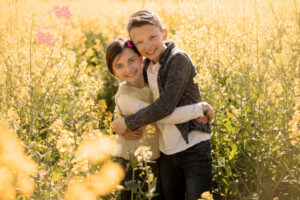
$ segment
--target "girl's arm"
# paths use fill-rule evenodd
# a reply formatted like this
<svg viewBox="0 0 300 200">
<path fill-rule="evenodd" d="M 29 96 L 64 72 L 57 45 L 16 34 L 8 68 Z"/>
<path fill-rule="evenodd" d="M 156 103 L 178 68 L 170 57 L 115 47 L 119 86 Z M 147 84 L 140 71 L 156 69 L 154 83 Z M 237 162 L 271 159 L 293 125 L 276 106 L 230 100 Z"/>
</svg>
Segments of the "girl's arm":
<svg viewBox="0 0 300 200">
<path fill-rule="evenodd" d="M 177 124 L 184 123 L 196 118 L 204 116 L 202 108 L 203 104 L 206 104 L 203 102 L 199 103 L 197 103 L 189 105 L 178 107 L 175 108 L 175 109 L 171 114 L 164 118 L 158 121 L 160 123 Z M 116 102 L 119 107 L 124 115 L 126 116 L 136 112 L 150 105 L 151 104 L 132 97 L 128 95 L 120 95 L 118 98 L 117 102 Z"/>
</svg>

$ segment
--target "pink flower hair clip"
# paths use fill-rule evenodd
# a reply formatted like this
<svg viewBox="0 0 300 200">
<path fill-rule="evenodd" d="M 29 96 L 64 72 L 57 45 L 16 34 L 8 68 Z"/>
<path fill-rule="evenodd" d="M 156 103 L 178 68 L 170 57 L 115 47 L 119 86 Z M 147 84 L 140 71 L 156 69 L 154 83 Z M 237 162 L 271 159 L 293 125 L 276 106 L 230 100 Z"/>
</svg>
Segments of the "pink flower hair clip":
<svg viewBox="0 0 300 200">
<path fill-rule="evenodd" d="M 132 48 L 133 47 L 131 43 L 131 41 L 127 40 L 125 43 L 127 44 L 128 48 Z"/>
</svg>

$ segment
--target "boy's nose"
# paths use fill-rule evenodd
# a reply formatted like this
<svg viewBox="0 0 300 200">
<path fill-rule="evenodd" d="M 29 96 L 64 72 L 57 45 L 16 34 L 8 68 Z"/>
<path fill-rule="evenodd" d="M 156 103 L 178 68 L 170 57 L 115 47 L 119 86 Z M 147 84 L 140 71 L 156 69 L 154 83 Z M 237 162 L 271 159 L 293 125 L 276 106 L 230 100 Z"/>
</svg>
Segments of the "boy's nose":
<svg viewBox="0 0 300 200">
<path fill-rule="evenodd" d="M 145 50 L 149 50 L 151 47 L 151 42 L 149 41 L 148 40 L 145 44 L 144 48 Z"/>
</svg>

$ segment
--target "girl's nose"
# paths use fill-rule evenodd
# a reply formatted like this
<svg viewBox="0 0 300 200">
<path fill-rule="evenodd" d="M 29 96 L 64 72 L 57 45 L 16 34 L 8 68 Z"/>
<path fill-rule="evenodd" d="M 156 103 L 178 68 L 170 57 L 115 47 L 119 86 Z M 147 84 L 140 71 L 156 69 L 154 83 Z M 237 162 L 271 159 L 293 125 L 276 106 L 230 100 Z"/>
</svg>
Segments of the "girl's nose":
<svg viewBox="0 0 300 200">
<path fill-rule="evenodd" d="M 126 73 L 129 74 L 133 72 L 133 69 L 131 65 L 129 63 L 126 67 Z"/>
</svg>

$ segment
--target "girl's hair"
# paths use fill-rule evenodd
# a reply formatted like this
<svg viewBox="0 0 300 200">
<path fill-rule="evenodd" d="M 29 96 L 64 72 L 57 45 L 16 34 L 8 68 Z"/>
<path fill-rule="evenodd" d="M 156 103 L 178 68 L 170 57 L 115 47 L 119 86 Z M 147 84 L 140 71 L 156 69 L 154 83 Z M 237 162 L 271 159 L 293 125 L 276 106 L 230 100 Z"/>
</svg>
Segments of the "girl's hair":
<svg viewBox="0 0 300 200">
<path fill-rule="evenodd" d="M 132 49 L 132 50 L 140 56 L 140 54 L 137 50 L 132 41 L 128 40 L 124 39 L 126 38 L 119 37 L 111 42 L 108 46 L 106 50 L 106 60 L 107 66 L 110 72 L 110 73 L 114 74 L 113 71 L 113 62 L 116 57 L 126 48 Z"/>
</svg>

